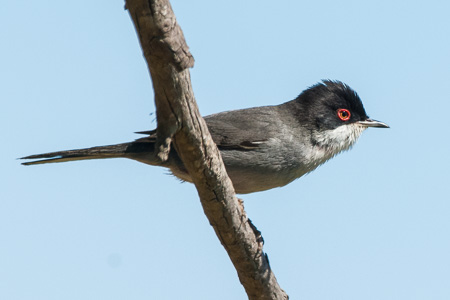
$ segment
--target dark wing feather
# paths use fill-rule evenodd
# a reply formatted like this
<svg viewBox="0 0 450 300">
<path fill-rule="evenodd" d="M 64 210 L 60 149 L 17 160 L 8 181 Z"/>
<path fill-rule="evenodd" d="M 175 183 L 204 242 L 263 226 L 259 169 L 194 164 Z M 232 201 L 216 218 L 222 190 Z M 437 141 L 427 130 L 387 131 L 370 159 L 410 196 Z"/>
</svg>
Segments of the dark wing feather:
<svg viewBox="0 0 450 300">
<path fill-rule="evenodd" d="M 266 107 L 268 106 L 224 112 L 204 117 L 209 130 L 214 141 L 217 145 L 219 149 L 226 150 L 244 150 L 246 151 L 256 149 L 266 142 L 270 138 L 278 133 L 273 131 L 278 126 L 270 126 L 273 122 L 278 120 L 277 111 L 276 107 Z M 151 135 L 149 138 L 156 139 L 156 130 L 142 131 L 135 133 Z"/>
<path fill-rule="evenodd" d="M 268 107 L 260 107 L 255 108 L 225 112 L 205 117 L 206 122 L 213 139 L 217 145 L 219 149 L 248 150 L 252 150 L 258 148 L 268 140 L 276 134 L 270 131 L 271 126 L 270 126 L 276 116 L 276 110 L 269 110 Z"/>
</svg>

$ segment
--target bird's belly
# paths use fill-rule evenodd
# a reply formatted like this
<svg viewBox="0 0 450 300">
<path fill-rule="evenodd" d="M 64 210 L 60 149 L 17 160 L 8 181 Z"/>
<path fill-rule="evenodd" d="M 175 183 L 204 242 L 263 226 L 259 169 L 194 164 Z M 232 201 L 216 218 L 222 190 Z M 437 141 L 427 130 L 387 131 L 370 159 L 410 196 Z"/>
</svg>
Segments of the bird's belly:
<svg viewBox="0 0 450 300">
<path fill-rule="evenodd" d="M 296 179 L 311 171 L 317 166 L 303 164 L 297 155 L 287 156 L 272 156 L 269 164 L 267 157 L 268 153 L 260 152 L 244 152 L 236 153 L 232 150 L 230 151 L 221 151 L 222 156 L 228 175 L 233 183 L 236 193 L 240 194 L 244 194 L 262 191 L 284 186 Z M 192 182 L 192 180 L 178 157 L 172 157 L 169 167 L 174 175 L 183 181 Z"/>
<path fill-rule="evenodd" d="M 271 172 L 254 172 L 256 173 L 248 172 L 242 172 L 240 171 L 236 172 L 232 171 L 228 171 L 228 175 L 233 183 L 236 193 L 240 194 L 244 194 L 262 191 L 286 185 L 297 178 L 287 177 L 282 174 L 278 174 Z"/>
<path fill-rule="evenodd" d="M 223 157 L 226 169 L 235 189 L 236 193 L 243 194 L 257 192 L 267 190 L 278 187 L 281 187 L 286 185 L 310 171 L 308 168 L 297 161 L 291 161 L 284 158 L 279 160 L 273 160 L 272 163 L 268 163 L 264 158 L 254 154 L 254 157 L 243 160 L 236 161 L 230 158 L 225 154 Z"/>
</svg>

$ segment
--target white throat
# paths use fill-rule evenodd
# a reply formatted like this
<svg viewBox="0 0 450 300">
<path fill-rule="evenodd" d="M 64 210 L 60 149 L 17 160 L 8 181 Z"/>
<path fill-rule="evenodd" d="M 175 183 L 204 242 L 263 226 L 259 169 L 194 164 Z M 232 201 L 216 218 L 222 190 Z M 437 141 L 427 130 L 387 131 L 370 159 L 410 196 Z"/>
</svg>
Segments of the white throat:
<svg viewBox="0 0 450 300">
<path fill-rule="evenodd" d="M 320 132 L 317 131 L 313 133 L 313 140 L 315 143 L 314 152 L 316 156 L 313 160 L 321 164 L 343 151 L 350 149 L 354 144 L 363 132 L 367 127 L 356 123 L 344 125 L 332 130 L 327 130 Z"/>
</svg>

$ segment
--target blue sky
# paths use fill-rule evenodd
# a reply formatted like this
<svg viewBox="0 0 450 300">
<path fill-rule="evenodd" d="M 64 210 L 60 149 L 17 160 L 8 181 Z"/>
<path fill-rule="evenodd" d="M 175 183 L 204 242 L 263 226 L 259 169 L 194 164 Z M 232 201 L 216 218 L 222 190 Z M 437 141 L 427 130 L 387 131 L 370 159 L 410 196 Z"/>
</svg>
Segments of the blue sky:
<svg viewBox="0 0 450 300">
<path fill-rule="evenodd" d="M 358 92 L 369 115 L 390 124 L 390 130 L 368 129 L 352 150 L 335 158 L 314 172 L 282 188 L 243 196 L 248 215 L 263 234 L 271 264 L 280 284 L 293 299 L 450 299 L 450 203 L 449 188 L 450 146 L 447 115 L 450 110 L 450 2 L 446 1 L 233 1 L 176 1 L 172 5 L 196 61 L 192 74 L 193 87 L 200 110 L 204 115 L 232 109 L 280 103 L 293 99 L 304 89 L 322 79 L 337 79 L 347 83 Z M 137 137 L 133 132 L 155 128 L 155 113 L 151 83 L 132 23 L 122 1 L 6 1 L 0 12 L 0 39 L 2 134 L 0 187 L 0 299 L 247 299 L 234 269 L 204 215 L 193 185 L 179 183 L 163 169 L 120 159 L 24 167 L 15 158 L 31 154 L 132 141 Z"/>
</svg>

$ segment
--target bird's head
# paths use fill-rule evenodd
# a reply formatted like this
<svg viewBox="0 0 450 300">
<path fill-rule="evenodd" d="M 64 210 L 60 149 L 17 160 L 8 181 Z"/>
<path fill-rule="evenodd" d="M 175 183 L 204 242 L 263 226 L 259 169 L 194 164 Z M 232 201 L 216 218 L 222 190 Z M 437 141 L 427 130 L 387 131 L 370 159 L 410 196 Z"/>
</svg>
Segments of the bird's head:
<svg viewBox="0 0 450 300">
<path fill-rule="evenodd" d="M 325 80 L 313 86 L 302 92 L 294 101 L 297 107 L 296 113 L 300 121 L 301 125 L 309 130 L 311 134 L 311 144 L 327 150 L 330 154 L 334 155 L 342 151 L 350 148 L 356 141 L 364 130 L 369 127 L 390 128 L 387 124 L 368 118 L 361 100 L 355 91 L 351 89 L 348 85 L 338 81 Z"/>
</svg>

